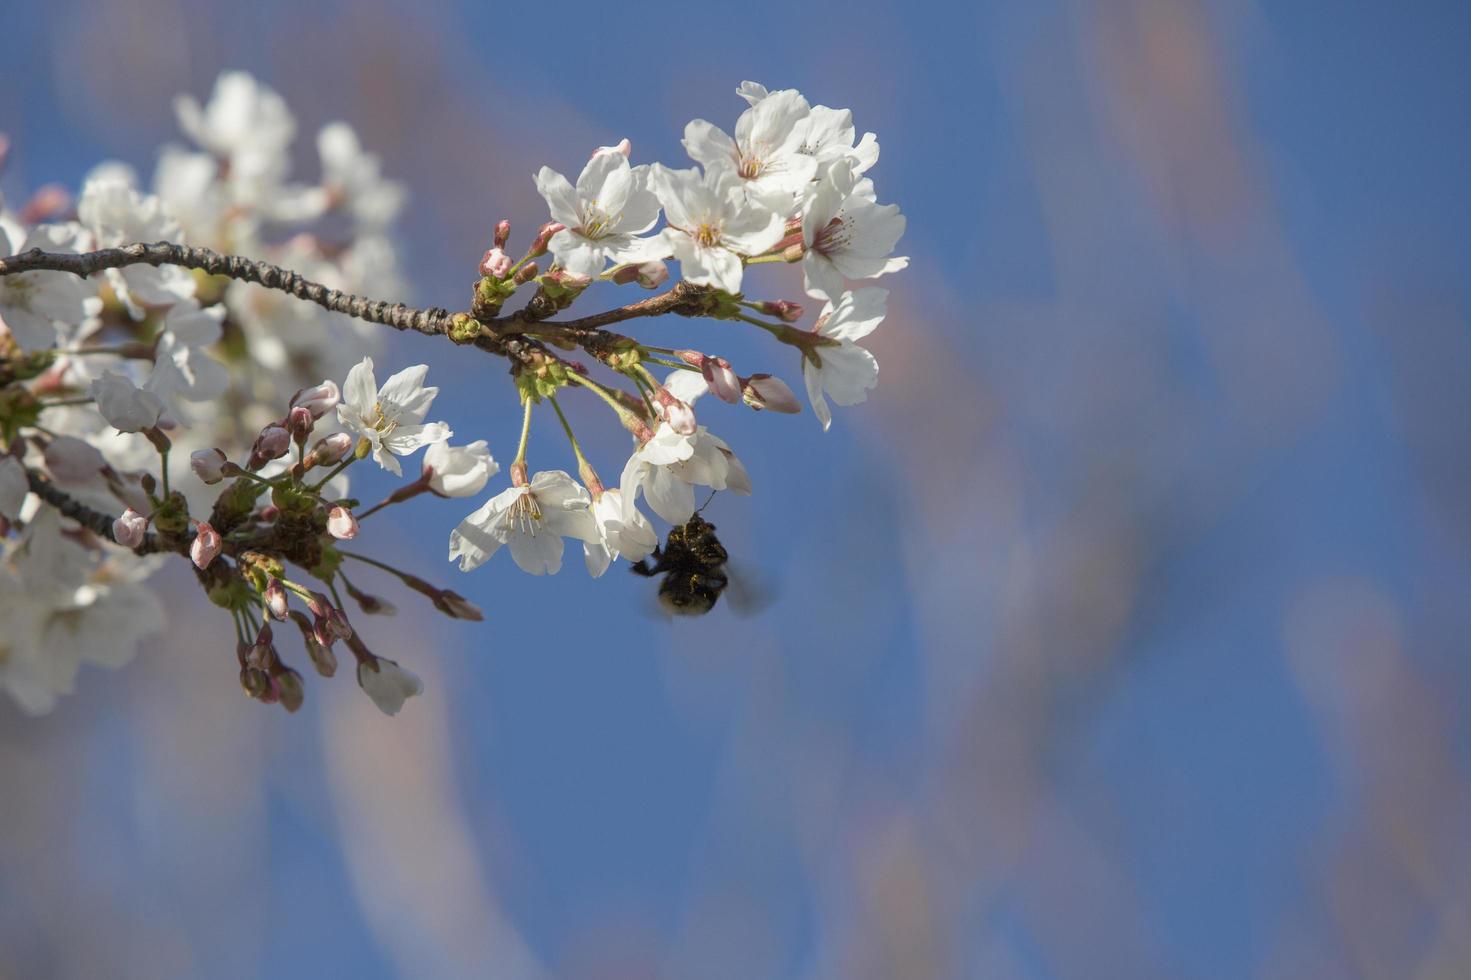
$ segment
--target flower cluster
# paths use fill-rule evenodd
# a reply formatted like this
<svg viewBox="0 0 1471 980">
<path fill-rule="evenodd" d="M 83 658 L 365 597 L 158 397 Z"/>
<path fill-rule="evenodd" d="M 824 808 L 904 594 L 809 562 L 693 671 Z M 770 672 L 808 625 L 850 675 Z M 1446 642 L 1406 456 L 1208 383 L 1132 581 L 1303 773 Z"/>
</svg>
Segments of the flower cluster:
<svg viewBox="0 0 1471 980">
<path fill-rule="evenodd" d="M 345 571 L 355 561 L 388 572 L 451 618 L 481 619 L 471 602 L 356 549 L 372 514 L 420 496 L 477 497 L 501 468 L 483 439 L 455 446 L 449 425 L 429 419 L 438 388 L 426 386 L 427 365 L 411 366 L 377 382 L 374 323 L 435 335 L 509 361 L 522 432 L 502 488 L 449 531 L 449 557 L 468 573 L 506 547 L 517 567 L 536 575 L 559 572 L 567 539 L 580 544 L 589 574 L 600 577 L 619 557 L 635 563 L 657 551 L 660 537 L 648 513 L 674 527 L 693 519 L 697 487 L 749 495 L 753 480 L 729 444 L 707 428 L 701 398 L 793 415 L 802 409 L 791 387 L 770 372 L 743 373 L 716 350 L 650 346 L 607 327 L 665 313 L 746 323 L 795 350 L 811 407 L 826 430 L 834 403 L 861 403 L 877 382 L 877 361 L 861 343 L 885 318 L 887 290 L 860 283 L 906 267 L 893 253 L 905 223 L 896 205 L 879 203 L 868 176 L 880 153 L 873 133 L 858 134 L 849 111 L 811 105 L 799 92 L 743 83 L 736 93 L 748 103 L 729 133 L 704 119 L 686 125 L 683 144 L 695 166 L 634 165 L 629 141 L 596 149 L 574 182 L 547 166 L 533 178 L 550 211 L 517 259 L 507 220 L 496 225 L 466 312 L 412 310 L 351 295 L 362 283 L 389 290 L 398 281 L 390 228 L 404 195 L 343 122 L 317 134 L 322 176 L 313 186 L 289 181 L 288 153 L 296 126 L 282 98 L 245 74 L 224 74 L 206 105 L 181 95 L 175 113 L 194 147 L 165 147 L 149 194 L 123 165 L 97 167 L 76 197 L 48 187 L 15 213 L 0 208 L 0 616 L 11 627 L 0 641 L 0 686 L 28 711 L 46 711 L 86 661 L 115 667 L 163 623 L 160 603 L 142 582 L 171 552 L 191 562 L 205 596 L 233 619 L 240 685 L 251 698 L 297 710 L 305 695 L 302 673 L 282 658 L 276 633 L 294 623 L 313 671 L 332 677 L 340 644 L 355 657 L 358 685 L 389 715 L 423 687 L 409 669 L 371 652 L 347 611 L 344 593 L 365 614 L 392 613 L 390 602 L 358 589 Z M 616 485 L 604 485 L 558 402 L 573 387 L 603 403 L 631 440 Z M 549 405 L 563 426 L 576 473 L 528 466 L 532 413 Z M 370 508 L 349 495 L 348 467 L 369 459 L 394 476 L 423 448 L 418 474 Z M 756 266 L 801 264 L 804 292 L 822 307 L 808 328 L 804 301 L 748 298 Z M 559 319 L 595 281 L 667 291 L 600 314 Z"/>
</svg>

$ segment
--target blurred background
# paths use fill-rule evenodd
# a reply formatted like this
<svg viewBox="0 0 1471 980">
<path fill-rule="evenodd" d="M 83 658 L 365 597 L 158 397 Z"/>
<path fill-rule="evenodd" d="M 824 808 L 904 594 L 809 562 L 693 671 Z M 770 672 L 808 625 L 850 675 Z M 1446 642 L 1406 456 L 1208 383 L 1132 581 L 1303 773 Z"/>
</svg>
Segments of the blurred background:
<svg viewBox="0 0 1471 980">
<path fill-rule="evenodd" d="M 293 717 L 240 695 L 229 624 L 176 573 L 169 634 L 121 672 L 84 671 L 78 693 L 38 720 L 0 704 L 0 977 L 1333 978 L 1471 977 L 1471 291 L 1471 5 L 1168 0 L 1023 0 L 909 9 L 886 3 L 510 7 L 452 0 L 58 2 L 11 4 L 0 37 L 10 197 L 119 158 L 150 174 L 179 91 L 206 98 L 220 70 L 244 67 L 284 95 L 298 119 L 299 174 L 315 174 L 311 133 L 345 118 L 413 194 L 402 237 L 418 303 L 462 308 L 495 220 L 509 216 L 520 240 L 546 216 L 530 176 L 544 163 L 574 176 L 593 147 L 631 138 L 636 162 L 682 163 L 682 125 L 698 116 L 732 127 L 747 77 L 852 111 L 883 144 L 874 182 L 909 218 L 887 321 L 873 337 L 883 383 L 824 436 L 814 419 L 705 408 L 752 472 L 754 497 L 718 496 L 708 513 L 735 557 L 776 593 L 762 613 L 668 624 L 649 614 L 654 584 L 621 572 L 590 582 L 574 550 L 556 578 L 527 577 L 503 555 L 467 576 L 445 562 L 448 530 L 481 500 L 418 500 L 370 528 L 374 550 L 482 605 L 485 624 L 451 623 L 382 579 L 359 582 L 401 606 L 398 618 L 372 622 L 371 646 L 423 675 L 427 693 L 388 720 L 343 676 L 309 681 L 307 706 Z M 519 422 L 503 364 L 418 338 L 393 337 L 387 364 L 429 363 L 438 417 L 508 462 Z M 622 467 L 625 442 L 596 405 L 566 398 L 605 478 Z M 729 330 L 717 346 L 739 365 L 801 380 L 791 352 Z M 533 431 L 532 468 L 572 468 L 550 416 Z M 649 342 L 689 344 L 715 325 L 672 319 L 639 328 Z M 801 298 L 789 269 L 749 277 L 760 296 Z"/>
</svg>

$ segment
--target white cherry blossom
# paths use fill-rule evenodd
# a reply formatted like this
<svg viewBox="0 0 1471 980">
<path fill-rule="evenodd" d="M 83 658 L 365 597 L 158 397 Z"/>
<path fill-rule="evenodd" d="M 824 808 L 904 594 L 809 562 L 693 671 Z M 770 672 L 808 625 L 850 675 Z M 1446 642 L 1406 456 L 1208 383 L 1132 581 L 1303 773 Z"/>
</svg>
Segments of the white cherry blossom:
<svg viewBox="0 0 1471 980">
<path fill-rule="evenodd" d="M 686 125 L 683 144 L 690 157 L 706 168 L 723 166 L 732 170 L 752 198 L 762 200 L 786 217 L 796 199 L 817 172 L 816 156 L 801 152 L 810 106 L 798 91 L 789 89 L 769 93 L 751 105 L 738 119 L 733 137 L 705 120 L 694 120 Z"/>
<path fill-rule="evenodd" d="M 142 195 L 130 185 L 111 179 L 93 179 L 86 184 L 78 204 L 78 218 L 95 236 L 98 247 L 104 248 L 139 242 L 177 241 L 181 239 L 180 228 L 165 211 L 158 197 Z M 143 319 L 143 305 L 170 305 L 195 294 L 195 281 L 187 270 L 174 266 L 152 266 L 140 264 L 107 271 L 108 279 L 135 319 Z"/>
<path fill-rule="evenodd" d="M 109 370 L 91 383 L 90 392 L 101 414 L 109 423 L 122 432 L 136 432 L 156 426 L 163 411 L 164 405 L 153 392 L 139 388 L 128 376 Z"/>
<path fill-rule="evenodd" d="M 837 345 L 817 347 L 804 356 L 802 367 L 809 400 L 825 431 L 831 426 L 831 414 L 824 393 L 840 406 L 850 406 L 866 401 L 868 391 L 877 384 L 878 364 L 871 352 L 855 343 L 871 333 L 885 317 L 888 290 L 877 287 L 868 287 L 842 294 L 837 303 L 826 304 L 817 321 L 816 332 L 826 338 L 837 341 Z"/>
<path fill-rule="evenodd" d="M 419 365 L 405 369 L 391 376 L 379 390 L 377 386 L 371 358 L 365 358 L 351 369 L 342 388 L 343 402 L 337 406 L 338 420 L 342 425 L 371 441 L 373 457 L 384 469 L 401 476 L 402 468 L 395 457 L 409 454 L 422 447 L 446 440 L 453 434 L 443 422 L 422 423 L 439 389 L 422 385 L 427 373 L 427 365 Z"/>
<path fill-rule="evenodd" d="M 327 124 L 318 134 L 317 146 L 323 170 L 322 185 L 326 192 L 328 205 L 343 208 L 351 214 L 360 228 L 379 231 L 391 225 L 402 208 L 406 195 L 403 185 L 382 177 L 379 156 L 364 151 L 357 134 L 349 124 L 340 121 Z"/>
<path fill-rule="evenodd" d="M 295 121 L 281 96 L 244 71 L 230 71 L 219 75 L 208 103 L 202 107 L 192 95 L 184 94 L 175 98 L 174 107 L 179 127 L 199 145 L 226 162 L 234 197 L 238 203 L 265 204 L 290 167 L 287 152 L 295 133 Z"/>
<path fill-rule="evenodd" d="M 880 150 L 875 134 L 867 132 L 855 146 L 856 131 L 850 109 L 839 110 L 820 105 L 812 107 L 810 114 L 802 126 L 802 140 L 797 152 L 816 158 L 819 174 L 838 160 L 848 160 L 854 174 L 863 174 L 877 162 Z"/>
<path fill-rule="evenodd" d="M 728 166 L 712 166 L 702 175 L 694 169 L 673 170 L 654 164 L 650 173 L 650 183 L 665 212 L 668 226 L 662 233 L 670 255 L 681 263 L 684 279 L 694 285 L 710 285 L 729 293 L 739 292 L 743 276 L 742 256 L 755 256 L 769 249 L 781 239 L 784 228 L 784 216 L 757 201 L 747 200 L 741 181 Z"/>
<path fill-rule="evenodd" d="M 89 317 L 95 315 L 99 308 L 95 284 L 68 273 L 33 271 L 0 277 L 0 321 L 23 350 L 37 350 L 55 347 L 58 342 L 57 324 L 69 325 L 72 333 Z M 51 251 L 71 252 L 76 235 L 74 230 L 61 226 L 42 226 L 32 230 L 16 249 L 4 226 L 0 226 L 0 258 L 35 248 Z"/>
<path fill-rule="evenodd" d="M 661 203 L 648 188 L 648 167 L 631 168 L 626 154 L 618 147 L 603 147 L 594 153 L 579 175 L 575 189 L 562 174 L 543 166 L 535 177 L 538 191 L 547 202 L 552 219 L 566 227 L 552 236 L 548 244 L 558 263 L 572 273 L 594 277 L 601 274 L 610 262 L 614 265 L 639 264 L 668 256 L 667 244 L 659 237 L 638 238 L 656 225 Z"/>
<path fill-rule="evenodd" d="M 368 660 L 359 661 L 357 671 L 357 678 L 361 688 L 384 714 L 392 716 L 399 712 L 408 698 L 422 694 L 424 687 L 420 678 L 394 661 L 379 656 Z"/>
<path fill-rule="evenodd" d="M 430 446 L 423 459 L 423 472 L 429 474 L 429 489 L 435 494 L 444 497 L 460 497 L 473 496 L 482 490 L 490 477 L 500 471 L 500 467 L 489 452 L 486 440 L 477 440 L 465 446 L 453 448 L 446 440 Z"/>
<path fill-rule="evenodd" d="M 905 220 L 897 205 L 878 205 L 876 201 L 871 180 L 856 178 L 851 161 L 844 159 L 833 163 L 807 203 L 802 221 L 804 286 L 809 295 L 833 301 L 844 291 L 844 279 L 873 278 L 908 266 L 908 257 L 890 257 L 905 228 Z"/>
<path fill-rule="evenodd" d="M 563 471 L 543 471 L 535 474 L 528 485 L 512 487 L 492 498 L 462 521 L 450 535 L 449 560 L 459 559 L 461 571 L 470 571 L 484 563 L 503 545 L 508 545 L 517 566 L 531 574 L 555 574 L 561 567 L 565 536 L 585 541 L 599 539 L 589 508 L 591 501 L 588 492 Z"/>
<path fill-rule="evenodd" d="M 631 509 L 632 517 L 626 520 L 621 488 L 603 490 L 591 503 L 590 510 L 596 532 L 596 539 L 584 541 L 584 555 L 587 568 L 592 577 L 600 577 L 614 560 L 621 556 L 631 561 L 637 561 L 649 555 L 658 544 L 658 536 L 649 520 L 635 508 Z"/>
<path fill-rule="evenodd" d="M 171 306 L 164 320 L 164 329 L 157 339 L 154 368 L 144 387 L 166 403 L 181 399 L 198 402 L 216 399 L 228 387 L 229 379 L 226 368 L 202 349 L 219 341 L 226 310 L 223 304 L 202 308 L 192 298 Z"/>
<path fill-rule="evenodd" d="M 620 486 L 625 524 L 635 522 L 637 496 L 641 492 L 653 511 L 670 524 L 684 524 L 694 514 L 694 486 L 707 486 L 714 490 L 729 489 L 740 494 L 749 494 L 752 486 L 744 467 L 725 442 L 702 426 L 692 435 L 681 435 L 661 420 L 650 439 L 635 450 L 622 472 Z"/>
</svg>

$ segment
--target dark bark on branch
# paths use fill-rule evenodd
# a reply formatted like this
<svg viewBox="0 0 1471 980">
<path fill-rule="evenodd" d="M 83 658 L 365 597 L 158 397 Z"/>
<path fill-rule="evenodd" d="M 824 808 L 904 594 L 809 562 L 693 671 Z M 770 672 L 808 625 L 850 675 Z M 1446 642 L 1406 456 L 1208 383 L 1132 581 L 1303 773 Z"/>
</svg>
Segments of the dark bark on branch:
<svg viewBox="0 0 1471 980">
<path fill-rule="evenodd" d="M 411 330 L 428 335 L 445 334 L 450 326 L 450 312 L 439 308 L 421 309 L 369 299 L 340 291 L 312 281 L 291 270 L 238 256 L 221 254 L 208 249 L 165 242 L 133 244 L 86 253 L 50 253 L 35 249 L 0 260 L 0 276 L 35 270 L 68 272 L 83 277 L 108 269 L 144 264 L 153 266 L 174 265 L 262 285 L 317 304 L 329 310 L 401 330 Z"/>
<path fill-rule="evenodd" d="M 30 490 L 65 517 L 76 521 L 87 529 L 113 543 L 117 543 L 113 530 L 114 516 L 97 511 L 74 499 L 58 488 L 53 483 L 34 471 L 26 469 Z M 154 533 L 149 532 L 142 543 L 132 551 L 137 554 L 144 555 L 166 550 Z"/>
<path fill-rule="evenodd" d="M 85 253 L 53 253 L 35 249 L 0 260 L 0 277 L 31 271 L 58 271 L 86 277 L 104 270 L 141 264 L 180 266 L 280 290 L 333 311 L 403 331 L 412 331 L 431 336 L 449 336 L 455 315 L 443 308 L 418 309 L 404 304 L 368 299 L 314 282 L 293 271 L 272 264 L 192 246 L 163 242 L 149 244 L 139 243 Z M 485 330 L 472 342 L 479 349 L 523 363 L 545 347 L 535 339 L 539 337 L 571 343 L 595 355 L 622 337 L 600 328 L 634 318 L 672 313 L 694 317 L 703 311 L 701 299 L 709 289 L 681 282 L 669 291 L 632 304 L 566 322 L 549 321 L 526 309 L 481 323 Z"/>
</svg>

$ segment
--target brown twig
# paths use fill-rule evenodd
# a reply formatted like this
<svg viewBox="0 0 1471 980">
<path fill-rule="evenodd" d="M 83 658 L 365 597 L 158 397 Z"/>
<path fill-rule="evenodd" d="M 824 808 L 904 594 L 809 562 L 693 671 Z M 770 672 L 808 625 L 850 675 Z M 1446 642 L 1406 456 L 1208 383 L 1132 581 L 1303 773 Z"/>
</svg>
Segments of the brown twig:
<svg viewBox="0 0 1471 980">
<path fill-rule="evenodd" d="M 55 253 L 35 249 L 0 260 L 0 276 L 39 270 L 66 272 L 85 277 L 104 270 L 137 265 L 174 265 L 254 283 L 285 292 L 333 311 L 403 331 L 411 330 L 428 335 L 446 334 L 450 326 L 450 312 L 440 308 L 422 309 L 372 300 L 314 282 L 289 269 L 239 256 L 223 254 L 204 248 L 164 242 L 140 243 L 82 253 Z"/>
<path fill-rule="evenodd" d="M 100 512 L 74 499 L 37 472 L 26 469 L 30 490 L 65 517 L 75 520 L 84 527 L 114 544 L 118 544 L 113 529 L 114 516 Z M 164 546 L 156 534 L 149 532 L 139 546 L 130 550 L 140 555 L 173 550 Z"/>
</svg>

